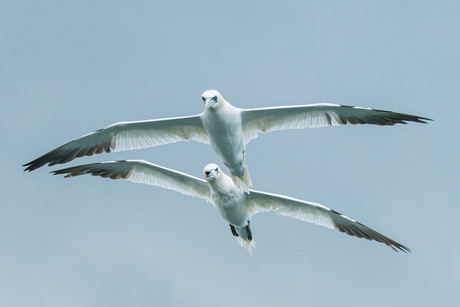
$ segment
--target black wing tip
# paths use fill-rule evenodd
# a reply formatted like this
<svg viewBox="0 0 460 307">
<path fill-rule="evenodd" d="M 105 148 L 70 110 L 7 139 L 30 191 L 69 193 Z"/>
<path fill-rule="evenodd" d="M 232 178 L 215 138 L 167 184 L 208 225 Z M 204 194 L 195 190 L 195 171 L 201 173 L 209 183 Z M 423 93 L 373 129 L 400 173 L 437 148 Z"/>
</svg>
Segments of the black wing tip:
<svg viewBox="0 0 460 307">
<path fill-rule="evenodd" d="M 55 149 L 45 154 L 34 160 L 21 166 L 26 167 L 25 171 L 32 171 L 46 165 L 51 166 L 58 164 L 64 164 L 84 156 L 91 156 L 94 154 L 109 153 L 114 150 L 109 143 L 101 143 L 103 144 L 98 144 L 87 147 L 78 148 L 70 149 L 62 149 L 62 146 Z"/>
<path fill-rule="evenodd" d="M 401 251 L 405 253 L 405 254 L 410 253 L 412 253 L 412 251 L 409 247 L 399 244 L 397 245 L 393 244 L 389 244 L 391 245 L 387 245 L 389 246 L 396 252 Z"/>
<path fill-rule="evenodd" d="M 400 113 L 386 110 L 376 109 L 372 109 L 372 110 L 389 114 L 388 118 L 389 122 L 383 125 L 407 124 L 407 122 L 413 122 L 427 124 L 429 123 L 426 121 L 435 121 L 432 119 L 420 116 L 403 113 Z"/>
<path fill-rule="evenodd" d="M 391 243 L 387 243 L 388 246 L 392 248 L 395 252 L 397 252 L 401 251 L 407 254 L 412 252 L 410 248 L 395 242 Z"/>
<path fill-rule="evenodd" d="M 22 171 L 26 172 L 26 171 L 30 172 L 42 167 L 46 165 L 51 166 L 55 165 L 56 164 L 62 164 L 67 162 L 46 161 L 46 162 L 41 161 L 38 159 L 33 161 L 32 161 L 21 166 L 23 167 L 27 167 Z"/>
<path fill-rule="evenodd" d="M 419 119 L 418 121 L 419 123 L 428 124 L 427 120 L 428 121 L 434 121 L 433 119 L 422 117 L 417 118 Z"/>
<path fill-rule="evenodd" d="M 24 172 L 28 171 L 29 172 L 33 171 L 39 168 L 44 165 L 40 165 L 40 163 L 36 163 L 35 160 L 30 162 L 29 162 L 21 166 L 23 167 L 27 167 L 22 171 Z"/>
<path fill-rule="evenodd" d="M 396 252 L 401 251 L 405 253 L 411 253 L 411 249 L 387 237 L 357 221 L 354 221 L 358 224 L 371 231 L 371 233 L 369 233 L 353 226 L 349 227 L 340 224 L 333 221 L 334 228 L 339 231 L 358 238 L 364 238 L 371 241 L 375 241 L 386 245 Z M 330 209 L 331 212 L 340 216 L 345 217 L 345 216 L 334 210 Z"/>
<path fill-rule="evenodd" d="M 42 156 L 23 165 L 21 166 L 26 167 L 23 171 L 28 171 L 30 172 L 42 167 L 46 165 L 51 166 L 55 165 L 56 164 L 60 164 L 72 161 L 70 160 L 65 161 L 63 158 L 55 159 L 50 159 L 49 157 L 49 153 L 46 154 Z"/>
<path fill-rule="evenodd" d="M 48 172 L 53 175 L 61 175 L 70 174 L 70 173 L 64 170 L 56 170 Z"/>
<path fill-rule="evenodd" d="M 434 120 L 429 118 L 418 116 L 414 116 L 408 115 L 412 117 L 409 119 L 402 119 L 405 121 L 418 122 L 416 123 L 428 124 L 427 120 L 428 121 L 434 121 Z"/>
<path fill-rule="evenodd" d="M 412 250 L 409 248 L 405 246 L 404 245 L 401 249 L 403 252 L 407 254 L 408 253 L 412 253 Z"/>
<path fill-rule="evenodd" d="M 59 170 L 50 171 L 49 173 L 53 175 L 64 175 L 64 178 L 69 178 L 81 175 L 84 175 L 80 173 L 75 173 L 73 170 L 69 169 L 61 169 Z"/>
<path fill-rule="evenodd" d="M 407 124 L 407 122 L 413 122 L 425 124 L 428 124 L 427 120 L 428 121 L 434 121 L 434 120 L 429 118 L 413 115 L 403 114 L 401 114 L 405 116 L 405 118 L 401 118 L 402 122 L 397 122 L 395 123 L 400 123 Z"/>
<path fill-rule="evenodd" d="M 390 120 L 387 125 L 403 124 L 407 124 L 410 122 L 412 122 L 424 124 L 428 124 L 428 121 L 433 121 L 433 119 L 423 117 L 408 115 L 406 116 L 408 117 L 395 119 L 390 119 Z"/>
<path fill-rule="evenodd" d="M 109 178 L 114 180 L 119 179 L 128 179 L 132 173 L 131 169 L 127 171 L 120 171 L 102 168 L 98 169 L 99 168 L 91 168 L 92 165 L 97 164 L 101 164 L 99 163 L 90 164 L 82 165 L 51 171 L 50 173 L 54 175 L 65 175 L 64 178 L 68 178 L 80 176 L 85 175 L 98 176 L 104 178 Z M 121 162 L 125 162 L 123 159 Z"/>
</svg>

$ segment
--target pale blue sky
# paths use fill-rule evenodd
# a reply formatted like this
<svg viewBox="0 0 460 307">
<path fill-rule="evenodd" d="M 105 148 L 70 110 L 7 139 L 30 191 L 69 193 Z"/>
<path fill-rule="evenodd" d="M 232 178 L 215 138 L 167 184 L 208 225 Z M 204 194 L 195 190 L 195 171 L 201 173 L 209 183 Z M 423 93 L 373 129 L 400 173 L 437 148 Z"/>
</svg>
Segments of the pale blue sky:
<svg viewBox="0 0 460 307">
<path fill-rule="evenodd" d="M 0 305 L 5 306 L 349 306 L 453 306 L 459 303 L 460 266 L 459 185 L 459 124 L 456 119 L 460 98 L 460 3 L 456 1 L 283 1 L 282 5 L 273 1 L 96 1 L 3 1 L 0 5 L 0 80 L 2 160 L 0 231 Z M 429 125 L 411 124 L 392 127 L 354 126 L 275 132 L 258 138 L 247 145 L 247 162 L 256 189 L 320 203 L 362 222 L 412 249 L 412 254 L 395 253 L 387 246 L 273 214 L 254 215 L 252 226 L 257 246 L 252 257 L 235 242 L 225 221 L 209 203 L 159 188 L 127 182 L 105 180 L 88 176 L 69 180 L 47 174 L 57 166 L 23 174 L 21 165 L 58 146 L 84 134 L 116 122 L 197 114 L 203 110 L 200 94 L 207 89 L 217 89 L 235 106 L 247 108 L 324 102 L 371 107 L 435 118 Z M 224 166 L 209 146 L 196 143 L 180 143 L 144 150 L 107 154 L 79 159 L 68 165 L 119 159 L 142 159 L 200 177 L 203 166 L 212 161 Z"/>
</svg>

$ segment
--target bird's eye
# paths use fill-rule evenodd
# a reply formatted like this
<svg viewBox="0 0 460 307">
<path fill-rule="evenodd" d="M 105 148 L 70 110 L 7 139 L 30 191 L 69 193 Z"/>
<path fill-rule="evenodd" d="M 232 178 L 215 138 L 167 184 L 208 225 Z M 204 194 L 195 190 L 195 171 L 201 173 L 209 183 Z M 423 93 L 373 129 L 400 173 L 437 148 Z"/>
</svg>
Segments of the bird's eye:
<svg viewBox="0 0 460 307">
<path fill-rule="evenodd" d="M 215 101 L 217 101 L 217 96 L 214 96 L 213 99 Z"/>
<path fill-rule="evenodd" d="M 211 171 L 205 171 L 206 176 L 209 176 L 210 172 Z"/>
<path fill-rule="evenodd" d="M 217 166 L 215 169 L 216 173 L 218 170 Z"/>
<path fill-rule="evenodd" d="M 204 97 L 202 97 L 202 101 L 205 102 L 206 100 L 206 98 Z"/>
</svg>

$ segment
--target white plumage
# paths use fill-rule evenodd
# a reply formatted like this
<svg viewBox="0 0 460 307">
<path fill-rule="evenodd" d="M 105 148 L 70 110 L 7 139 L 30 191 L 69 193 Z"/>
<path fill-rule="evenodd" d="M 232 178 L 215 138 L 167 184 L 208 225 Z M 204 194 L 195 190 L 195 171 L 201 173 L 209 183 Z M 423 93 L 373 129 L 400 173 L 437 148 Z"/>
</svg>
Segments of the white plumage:
<svg viewBox="0 0 460 307">
<path fill-rule="evenodd" d="M 329 104 L 318 104 L 298 106 L 285 106 L 254 109 L 240 109 L 233 106 L 224 99 L 220 93 L 214 90 L 208 90 L 203 93 L 202 99 L 205 104 L 205 110 L 200 114 L 192 116 L 132 122 L 122 122 L 114 124 L 81 137 L 59 147 L 24 165 L 29 172 L 47 164 L 52 165 L 66 163 L 76 158 L 88 155 L 98 154 L 104 152 L 130 150 L 157 146 L 170 143 L 193 140 L 211 145 L 229 169 L 231 177 L 237 186 L 247 192 L 252 183 L 245 161 L 246 144 L 260 133 L 265 133 L 276 130 L 295 129 L 353 124 L 364 124 L 387 125 L 404 124 L 408 121 L 423 123 L 427 118 L 405 114 L 366 108 Z"/>
<path fill-rule="evenodd" d="M 206 181 L 180 172 L 143 161 L 115 161 L 89 164 L 53 171 L 54 175 L 63 174 L 69 177 L 87 174 L 114 179 L 125 179 L 130 181 L 158 186 L 176 191 L 187 195 L 199 197 L 210 202 L 216 207 L 220 214 L 230 225 L 232 232 L 237 238 L 238 242 L 250 252 L 255 245 L 251 230 L 251 216 L 260 212 L 273 211 L 279 214 L 341 231 L 353 236 L 374 240 L 386 244 L 396 251 L 398 249 L 405 252 L 410 251 L 410 249 L 366 226 L 335 211 L 316 203 L 304 201 L 284 196 L 257 191 L 251 189 L 249 194 L 242 191 L 234 184 L 230 177 L 223 173 L 216 164 L 208 164 L 203 171 Z"/>
</svg>

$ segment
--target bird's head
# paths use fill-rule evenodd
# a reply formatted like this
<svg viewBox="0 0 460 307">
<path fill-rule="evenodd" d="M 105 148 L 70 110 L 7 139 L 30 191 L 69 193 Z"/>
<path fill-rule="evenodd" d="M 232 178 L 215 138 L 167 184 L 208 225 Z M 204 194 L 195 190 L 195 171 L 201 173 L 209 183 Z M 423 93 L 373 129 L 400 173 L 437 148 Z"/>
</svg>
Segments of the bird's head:
<svg viewBox="0 0 460 307">
<path fill-rule="evenodd" d="M 203 170 L 203 173 L 205 178 L 207 182 L 215 182 L 221 175 L 221 171 L 218 165 L 217 165 L 213 163 L 206 165 Z"/>
<path fill-rule="evenodd" d="M 222 104 L 224 100 L 222 96 L 218 91 L 214 90 L 206 90 L 202 95 L 202 100 L 205 105 L 205 108 L 208 109 L 212 108 L 216 108 Z"/>
</svg>

